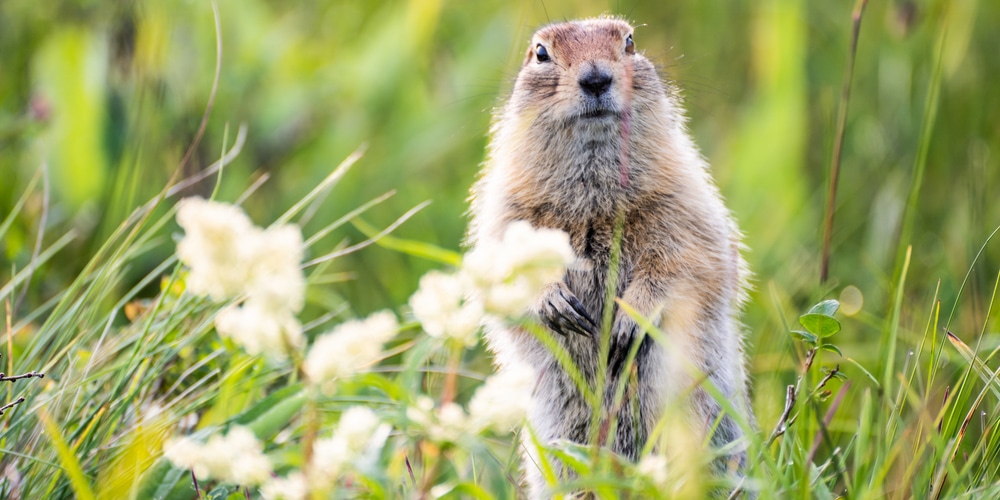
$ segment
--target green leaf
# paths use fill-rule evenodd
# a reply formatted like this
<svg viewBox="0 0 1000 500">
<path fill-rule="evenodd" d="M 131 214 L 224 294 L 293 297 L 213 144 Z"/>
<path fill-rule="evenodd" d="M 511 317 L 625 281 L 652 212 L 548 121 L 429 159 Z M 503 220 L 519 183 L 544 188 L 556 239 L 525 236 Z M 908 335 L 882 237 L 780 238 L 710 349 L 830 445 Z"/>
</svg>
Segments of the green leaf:
<svg viewBox="0 0 1000 500">
<path fill-rule="evenodd" d="M 56 423 L 43 408 L 37 413 L 50 439 L 56 450 L 63 469 L 68 478 L 76 498 L 83 500 L 92 500 L 96 498 L 90 485 L 89 479 L 85 474 L 76 455 L 70 448 L 64 438 L 62 431 Z"/>
<path fill-rule="evenodd" d="M 872 382 L 876 389 L 881 390 L 881 385 L 871 372 L 870 372 L 862 365 L 857 361 L 848 357 L 843 358 L 851 363 L 856 367 Z"/>
<path fill-rule="evenodd" d="M 817 343 L 817 337 L 810 333 L 799 330 L 795 330 L 790 332 L 793 337 L 806 342 L 813 344 Z"/>
<path fill-rule="evenodd" d="M 818 347 L 822 350 L 826 350 L 832 352 L 834 352 L 842 357 L 843 357 L 843 355 L 839 348 L 832 344 L 823 344 Z"/>
<path fill-rule="evenodd" d="M 160 499 L 165 498 L 170 491 L 177 482 L 183 471 L 172 466 L 169 461 L 161 457 L 144 474 L 137 492 L 137 498 L 145 498 Z"/>
<path fill-rule="evenodd" d="M 807 314 L 819 314 L 829 316 L 833 316 L 839 308 L 839 301 L 830 299 L 820 302 L 811 307 Z"/>
<path fill-rule="evenodd" d="M 812 313 L 808 313 L 800 317 L 800 323 L 806 330 L 820 338 L 830 337 L 840 331 L 841 325 L 838 320 L 828 315 Z"/>
<path fill-rule="evenodd" d="M 421 241 L 410 240 L 388 235 L 384 235 L 375 240 L 375 244 L 384 248 L 413 256 L 448 265 L 457 266 L 461 265 L 462 255 L 454 251 Z M 368 238 L 376 238 L 380 232 L 362 219 L 358 218 L 350 222 Z"/>
<path fill-rule="evenodd" d="M 983 361 L 976 355 L 975 351 L 950 331 L 946 331 L 947 337 L 949 341 L 964 358 L 973 365 L 975 371 L 983 381 L 993 392 L 996 397 L 1000 398 L 1000 382 L 997 381 L 995 372 Z"/>
<path fill-rule="evenodd" d="M 138 488 L 135 498 L 147 498 L 155 500 L 186 500 L 197 496 L 191 477 L 189 469 L 178 468 L 161 456 L 144 475 Z"/>
<path fill-rule="evenodd" d="M 230 495 L 230 488 L 224 485 L 219 485 L 208 493 L 205 497 L 208 500 L 222 500 L 226 499 Z"/>
<path fill-rule="evenodd" d="M 268 396 L 247 411 L 233 419 L 232 423 L 249 428 L 258 438 L 263 440 L 272 437 L 285 427 L 302 408 L 306 402 L 305 392 L 301 384 L 295 384 L 277 391 Z"/>
<path fill-rule="evenodd" d="M 590 450 L 586 447 L 564 440 L 558 440 L 553 443 L 554 446 L 548 450 L 551 454 L 583 477 L 591 473 L 590 458 L 588 454 Z"/>
<path fill-rule="evenodd" d="M 460 498 L 474 498 L 482 500 L 490 500 L 496 498 L 482 487 L 472 482 L 464 482 L 457 485 L 451 492 L 459 495 Z"/>
</svg>

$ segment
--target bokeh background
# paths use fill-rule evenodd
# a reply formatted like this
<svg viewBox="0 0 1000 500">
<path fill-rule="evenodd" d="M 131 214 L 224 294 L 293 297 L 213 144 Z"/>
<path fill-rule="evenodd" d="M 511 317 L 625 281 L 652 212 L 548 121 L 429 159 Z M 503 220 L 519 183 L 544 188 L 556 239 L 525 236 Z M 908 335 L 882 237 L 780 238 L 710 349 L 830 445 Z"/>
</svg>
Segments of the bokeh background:
<svg viewBox="0 0 1000 500">
<path fill-rule="evenodd" d="M 636 24 L 635 44 L 684 90 L 692 131 L 745 234 L 755 284 L 745 319 L 760 422 L 774 422 L 797 362 L 782 317 L 790 322 L 816 299 L 843 298 L 845 328 L 834 340 L 847 356 L 874 368 L 884 354 L 878 348 L 902 248 L 913 245 L 901 316 L 903 345 L 920 342 L 937 292 L 945 314 L 958 307 L 951 330 L 970 343 L 984 326 L 1000 261 L 1000 242 L 988 245 L 960 299 L 957 292 L 979 249 L 1000 221 L 995 189 L 1000 183 L 1000 2 L 971 0 L 872 0 L 863 17 L 846 130 L 829 282 L 819 284 L 822 223 L 838 107 L 850 48 L 852 1 L 763 0 L 448 2 L 442 0 L 332 1 L 219 0 L 222 45 L 221 78 L 206 132 L 183 174 L 190 175 L 212 163 L 245 123 L 249 132 L 241 155 L 223 174 L 218 197 L 233 201 L 262 174 L 270 178 L 244 205 L 258 223 L 271 222 L 363 143 L 368 151 L 304 229 L 307 235 L 368 200 L 394 189 L 395 196 L 362 216 L 367 223 L 380 228 L 422 201 L 433 202 L 396 231 L 394 235 L 459 250 L 466 224 L 466 194 L 484 157 L 491 113 L 509 91 L 531 31 L 548 22 L 604 14 L 620 15 Z M 195 135 L 209 99 L 216 62 L 216 33 L 211 2 L 203 1 L 2 0 L 0 8 L 0 222 L 9 214 L 40 169 L 46 169 L 50 188 L 44 242 L 73 230 L 77 238 L 51 265 L 37 271 L 14 315 L 25 313 L 65 286 L 133 207 L 155 195 L 166 184 Z M 440 263 L 372 246 L 333 264 L 350 279 L 310 287 L 313 310 L 345 300 L 356 315 L 404 304 L 422 274 Z M 30 260 L 47 199 L 38 187 L 0 245 L 0 285 Z M 129 272 L 138 279 L 174 249 L 166 236 Z M 315 253 L 365 236 L 348 226 L 325 239 Z M 215 187 L 211 179 L 185 193 L 209 195 Z M 852 365 L 842 370 L 862 388 L 865 379 Z M 912 216 L 913 228 L 900 242 L 902 220 Z M 922 146 L 926 148 L 926 170 L 915 176 Z M 990 322 L 983 348 L 998 345 Z M 937 99 L 927 99 L 935 78 L 941 83 Z M 916 185 L 914 205 L 907 211 L 907 197 Z"/>
</svg>

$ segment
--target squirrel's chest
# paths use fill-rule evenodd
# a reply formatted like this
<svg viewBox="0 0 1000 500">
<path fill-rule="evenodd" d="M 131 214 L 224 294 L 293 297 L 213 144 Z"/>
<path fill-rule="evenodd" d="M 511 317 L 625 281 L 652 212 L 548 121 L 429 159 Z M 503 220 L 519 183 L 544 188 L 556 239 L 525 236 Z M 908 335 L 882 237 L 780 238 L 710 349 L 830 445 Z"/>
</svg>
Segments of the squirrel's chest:
<svg viewBox="0 0 1000 500">
<path fill-rule="evenodd" d="M 614 279 L 616 283 L 615 296 L 621 296 L 632 279 L 637 248 L 634 243 L 622 237 L 622 232 L 615 231 L 615 220 L 609 217 L 578 221 L 580 224 L 570 228 L 562 228 L 569 233 L 572 245 L 579 261 L 567 271 L 566 284 L 591 311 L 602 311 L 610 279 Z M 616 265 L 616 272 L 612 278 L 611 270 Z M 621 242 L 616 244 L 616 238 Z"/>
</svg>

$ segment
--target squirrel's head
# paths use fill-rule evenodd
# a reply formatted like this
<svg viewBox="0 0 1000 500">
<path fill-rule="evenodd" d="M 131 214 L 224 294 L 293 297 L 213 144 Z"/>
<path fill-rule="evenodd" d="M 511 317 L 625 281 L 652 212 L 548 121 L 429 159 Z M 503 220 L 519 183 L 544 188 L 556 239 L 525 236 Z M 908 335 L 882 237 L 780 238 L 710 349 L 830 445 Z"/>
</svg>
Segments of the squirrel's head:
<svg viewBox="0 0 1000 500">
<path fill-rule="evenodd" d="M 516 81 L 511 103 L 520 114 L 552 121 L 569 122 L 580 125 L 617 122 L 637 108 L 644 101 L 660 99 L 664 94 L 664 89 L 653 64 L 636 50 L 633 27 L 624 21 L 611 17 L 547 25 L 533 35 Z"/>
</svg>

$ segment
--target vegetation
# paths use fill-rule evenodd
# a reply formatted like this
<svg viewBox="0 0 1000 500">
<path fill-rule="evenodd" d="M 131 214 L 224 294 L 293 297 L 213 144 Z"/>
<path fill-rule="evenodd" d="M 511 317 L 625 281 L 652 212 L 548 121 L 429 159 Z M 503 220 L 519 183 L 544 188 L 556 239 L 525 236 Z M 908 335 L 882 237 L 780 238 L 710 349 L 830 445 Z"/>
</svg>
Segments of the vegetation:
<svg viewBox="0 0 1000 500">
<path fill-rule="evenodd" d="M 261 0 L 96 2 L 4 0 L 0 5 L 0 297 L 4 305 L 4 374 L 42 375 L 9 385 L 0 419 L 0 498 L 193 498 L 196 486 L 214 498 L 257 496 L 257 486 L 240 489 L 213 468 L 183 467 L 161 456 L 178 435 L 211 447 L 213 437 L 249 443 L 236 428 L 249 428 L 276 475 L 288 478 L 335 441 L 351 407 L 368 407 L 377 415 L 373 441 L 357 445 L 351 467 L 324 488 L 333 496 L 517 497 L 520 434 L 478 425 L 444 436 L 439 427 L 472 417 L 475 396 L 493 369 L 483 344 L 443 338 L 411 311 L 411 297 L 428 271 L 460 269 L 466 193 L 482 160 L 491 109 L 508 90 L 531 30 L 548 21 L 614 12 L 637 22 L 636 43 L 683 89 L 694 135 L 746 236 L 755 283 L 745 317 L 758 431 L 752 437 L 745 480 L 707 476 L 712 454 L 625 464 L 592 448 L 534 443 L 580 470 L 579 486 L 611 499 L 626 491 L 681 497 L 760 491 L 760 498 L 990 498 L 1000 493 L 996 290 L 1000 279 L 999 209 L 989 187 L 1000 185 L 1000 97 L 993 84 L 1000 72 L 1000 4 L 975 0 L 673 2 L 665 5 L 610 2 L 318 2 L 278 3 Z M 401 321 L 374 365 L 340 377 L 332 388 L 309 380 L 303 359 L 251 355 L 244 343 L 216 331 L 216 315 L 248 294 L 218 297 L 191 292 L 191 264 L 177 257 L 177 245 L 189 231 L 176 225 L 177 200 L 196 195 L 239 204 L 256 224 L 298 224 L 304 237 L 305 301 L 293 313 L 303 332 L 302 356 L 325 334 L 388 309 Z M 827 215 L 832 214 L 828 279 L 820 280 Z M 665 439 L 683 449 L 688 443 L 666 430 Z"/>
</svg>

